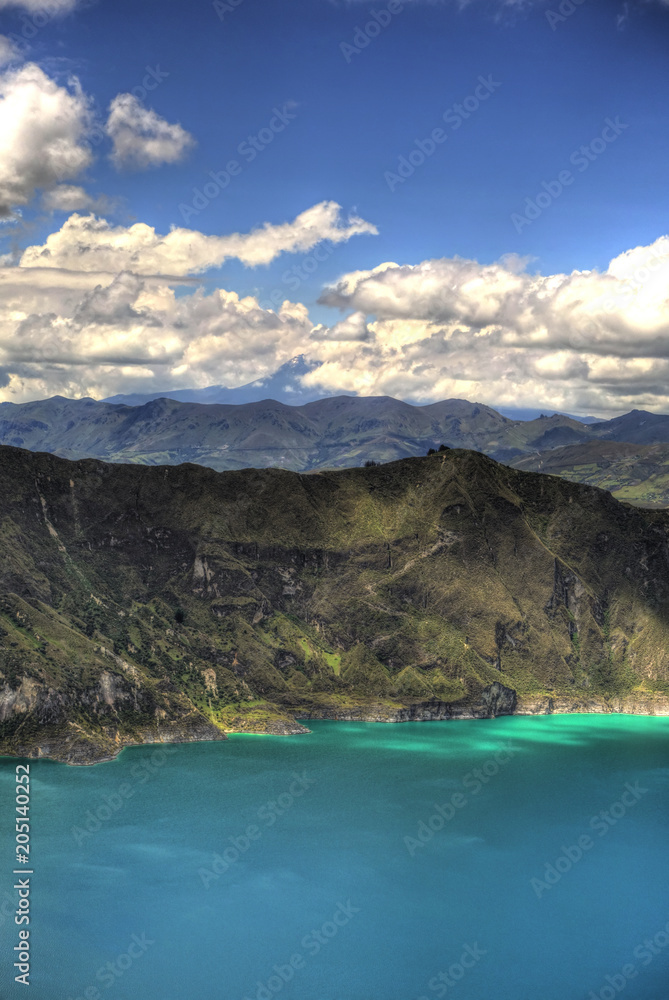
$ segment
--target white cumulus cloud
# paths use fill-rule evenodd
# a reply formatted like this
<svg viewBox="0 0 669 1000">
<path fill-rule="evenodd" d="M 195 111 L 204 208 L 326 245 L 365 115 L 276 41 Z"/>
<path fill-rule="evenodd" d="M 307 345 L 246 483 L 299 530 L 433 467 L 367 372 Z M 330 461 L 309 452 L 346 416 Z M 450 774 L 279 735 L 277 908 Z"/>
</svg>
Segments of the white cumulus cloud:
<svg viewBox="0 0 669 1000">
<path fill-rule="evenodd" d="M 157 384 L 206 385 L 213 379 L 237 385 L 260 375 L 270 375 L 278 365 L 292 358 L 308 338 L 312 325 L 303 305 L 286 303 L 276 312 L 262 309 L 254 298 L 240 299 L 237 294 L 220 289 L 206 295 L 200 288 L 189 295 L 176 296 L 173 289 L 162 281 L 125 273 L 112 278 L 92 274 L 0 268 L 0 369 L 7 381 L 0 398 L 16 400 L 42 397 L 55 394 L 103 396 L 128 389 L 129 380 L 136 391 L 149 390 Z M 30 283 L 20 280 L 18 272 L 33 277 Z"/>
<path fill-rule="evenodd" d="M 420 324 L 410 337 L 432 336 L 440 331 L 446 346 L 467 336 L 471 342 L 538 349 L 586 349 L 601 354 L 668 356 L 669 314 L 669 238 L 662 237 L 649 247 L 634 249 L 612 260 L 606 272 L 586 271 L 544 276 L 521 271 L 504 261 L 490 265 L 460 258 L 425 261 L 418 265 L 384 265 L 380 268 L 346 275 L 333 287 L 326 289 L 321 298 L 322 304 L 359 311 L 408 334 L 409 324 Z"/>
<path fill-rule="evenodd" d="M 305 377 L 305 381 L 324 390 L 394 395 L 428 401 L 457 395 L 496 405 L 527 405 L 605 414 L 631 408 L 667 409 L 669 405 L 669 238 L 663 236 L 650 246 L 634 248 L 613 259 L 605 272 L 587 271 L 550 275 L 531 274 L 509 259 L 490 265 L 462 259 L 429 260 L 417 265 L 384 264 L 375 269 L 347 274 L 322 294 L 321 303 L 355 312 L 344 320 L 367 330 L 368 336 L 361 342 L 337 335 L 338 323 L 328 332 L 317 327 L 311 349 L 325 364 Z"/>
<path fill-rule="evenodd" d="M 179 124 L 171 124 L 151 109 L 146 108 L 135 95 L 123 93 L 114 98 L 110 106 L 106 129 L 114 145 L 110 158 L 117 169 L 144 169 L 179 162 L 195 144 L 193 137 Z"/>
<path fill-rule="evenodd" d="M 343 316 L 328 327 L 314 324 L 304 303 L 286 301 L 276 310 L 263 308 L 254 297 L 240 298 L 233 291 L 175 290 L 178 280 L 154 276 L 176 266 L 181 258 L 159 248 L 159 237 L 145 226 L 146 273 L 130 267 L 110 274 L 108 258 L 93 247 L 85 269 L 57 246 L 49 267 L 0 266 L 0 398 L 18 400 L 55 394 L 105 396 L 131 389 L 146 392 L 172 387 L 240 384 L 268 375 L 299 353 L 321 364 L 303 379 L 325 393 L 387 394 L 417 402 L 463 397 L 498 406 L 533 406 L 606 416 L 635 408 L 669 410 L 669 236 L 618 255 L 605 270 L 543 275 L 529 272 L 522 261 L 508 257 L 493 265 L 455 258 L 404 265 L 386 263 L 374 269 L 349 273 L 323 292 L 323 302 L 343 311 Z M 108 226 L 105 237 L 114 251 L 115 231 Z M 136 249 L 141 242 L 135 233 L 130 244 Z M 268 245 L 274 253 L 278 247 L 272 235 Z M 198 261 L 210 261 L 209 250 Z M 242 241 L 260 238 L 250 233 Z"/>
<path fill-rule="evenodd" d="M 342 341 L 365 341 L 369 339 L 369 334 L 365 314 L 361 312 L 355 312 L 345 318 L 329 328 L 320 324 L 312 331 L 312 337 L 316 340 L 327 340 L 335 342 Z"/>
<path fill-rule="evenodd" d="M 61 181 L 75 178 L 91 164 L 93 154 L 85 139 L 91 123 L 88 101 L 75 78 L 67 87 L 59 85 L 33 62 L 0 74 L 0 217 L 9 217 L 13 207 L 24 206 L 31 201 L 37 189 L 51 190 Z"/>
<path fill-rule="evenodd" d="M 210 268 L 220 266 L 226 259 L 237 258 L 247 266 L 268 264 L 283 252 L 307 251 L 323 240 L 339 243 L 359 234 L 376 233 L 376 227 L 355 216 L 343 220 L 340 206 L 333 202 L 323 202 L 298 215 L 293 221 L 275 225 L 269 223 L 246 234 L 237 233 L 224 236 L 210 236 L 194 230 L 175 228 L 165 235 L 158 234 L 153 227 L 140 223 L 128 227 L 112 225 L 104 219 L 73 214 L 56 233 L 51 233 L 43 245 L 27 247 L 21 259 L 22 267 L 52 267 L 82 270 L 117 272 L 127 270 L 139 274 L 163 274 L 181 276 L 200 273 Z"/>
</svg>

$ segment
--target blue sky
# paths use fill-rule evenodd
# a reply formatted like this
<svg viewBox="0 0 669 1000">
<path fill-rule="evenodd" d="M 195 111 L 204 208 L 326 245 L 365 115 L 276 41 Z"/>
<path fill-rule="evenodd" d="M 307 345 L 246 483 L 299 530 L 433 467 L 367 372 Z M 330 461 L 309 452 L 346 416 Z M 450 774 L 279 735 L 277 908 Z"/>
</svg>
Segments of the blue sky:
<svg viewBox="0 0 669 1000">
<path fill-rule="evenodd" d="M 468 4 L 411 0 L 390 14 L 388 4 L 323 0 L 243 0 L 236 4 L 159 0 L 52 0 L 73 9 L 26 33 L 38 0 L 0 3 L 0 30 L 12 40 L 31 34 L 22 56 L 62 88 L 76 74 L 94 124 L 91 163 L 65 180 L 106 201 L 93 206 L 114 227 L 143 222 L 162 234 L 183 226 L 209 236 L 249 232 L 261 226 L 284 224 L 321 202 L 337 202 L 345 219 L 352 212 L 379 231 L 322 244 L 316 269 L 293 289 L 284 278 L 313 252 L 281 252 L 260 267 L 229 257 L 219 266 L 200 269 L 195 282 L 209 293 L 218 288 L 256 297 L 262 307 L 275 290 L 304 305 L 312 323 L 330 328 L 361 305 L 354 294 L 317 302 L 325 287 L 354 272 L 371 270 L 386 262 L 412 267 L 427 261 L 467 258 L 486 268 L 510 254 L 521 256 L 527 275 L 569 275 L 576 270 L 606 272 L 612 257 L 653 244 L 666 233 L 669 194 L 665 180 L 669 141 L 666 56 L 669 37 L 669 6 L 658 0 L 632 3 L 598 0 L 505 4 L 473 0 Z M 143 164 L 110 160 L 111 136 L 102 134 L 111 101 L 127 93 L 193 138 L 171 162 Z M 70 217 L 71 209 L 46 211 L 39 184 L 3 225 L 8 264 L 17 264 L 26 246 L 40 245 Z M 203 186 L 232 160 L 240 166 L 228 185 L 197 212 L 183 212 Z M 614 409 L 612 397 L 563 389 L 551 396 L 555 403 Z M 253 375 L 252 365 L 211 365 L 211 381 Z M 432 319 L 395 310 L 366 313 L 369 322 Z M 664 399 L 646 370 L 639 394 L 652 409 Z M 259 134 L 259 150 L 251 163 L 246 140 Z M 30 394 L 26 372 L 8 386 Z M 285 123 L 280 132 L 267 131 L 279 109 Z M 398 168 L 410 158 L 416 166 L 400 182 Z M 177 298 L 190 297 L 193 285 L 173 286 Z M 341 388 L 364 392 L 364 384 L 343 379 Z M 639 356 L 657 358 L 657 350 L 643 347 Z M 429 140 L 434 129 L 442 129 L 443 143 Z M 416 139 L 429 153 L 421 164 Z M 523 401 L 538 402 L 536 385 Z M 164 367 L 155 377 L 175 382 Z M 609 357 L 629 356 L 626 347 Z M 384 24 L 376 31 L 373 11 Z M 416 382 L 416 399 L 426 386 Z"/>
<path fill-rule="evenodd" d="M 45 26 L 35 45 L 36 54 L 66 72 L 73 68 L 102 111 L 116 94 L 140 86 L 149 65 L 169 74 L 146 101 L 169 121 L 178 121 L 197 138 L 198 147 L 183 164 L 149 174 L 115 175 L 101 163 L 94 176 L 101 188 L 126 198 L 128 213 L 161 229 L 184 224 L 177 206 L 192 199 L 192 191 L 235 156 L 239 143 L 268 124 L 273 107 L 294 101 L 296 118 L 193 223 L 206 233 L 246 231 L 267 220 L 277 223 L 326 198 L 355 209 L 379 226 L 379 238 L 342 247 L 329 272 L 374 266 L 381 260 L 411 261 L 456 254 L 490 262 L 509 252 L 531 254 L 542 271 L 605 266 L 616 253 L 658 237 L 669 215 L 669 190 L 661 164 L 669 163 L 669 109 L 666 59 L 669 40 L 669 11 L 649 5 L 636 6 L 621 29 L 616 26 L 623 4 L 587 0 L 552 30 L 545 13 L 559 10 L 558 4 L 539 4 L 518 13 L 474 0 L 462 11 L 456 4 L 408 2 L 378 36 L 348 62 L 340 49 L 382 4 L 332 3 L 327 0 L 246 0 L 219 19 L 212 3 L 171 0 L 102 0 L 89 9 Z M 544 218 L 518 235 L 509 218 L 566 165 L 573 151 L 599 134 L 607 117 L 618 115 L 630 128 Z M 444 111 L 473 93 L 479 76 L 491 74 L 502 86 L 416 174 L 391 193 L 383 175 L 439 124 Z M 245 288 L 265 287 L 266 273 L 246 276 Z M 21 28 L 21 19 L 5 14 L 7 28 Z"/>
</svg>

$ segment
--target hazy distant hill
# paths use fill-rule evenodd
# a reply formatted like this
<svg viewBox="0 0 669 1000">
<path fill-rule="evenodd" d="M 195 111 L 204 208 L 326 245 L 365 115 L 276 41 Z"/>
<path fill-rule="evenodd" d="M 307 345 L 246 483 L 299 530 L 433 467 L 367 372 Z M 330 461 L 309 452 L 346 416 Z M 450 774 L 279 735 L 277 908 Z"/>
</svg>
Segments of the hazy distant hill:
<svg viewBox="0 0 669 1000">
<path fill-rule="evenodd" d="M 528 471 L 540 471 L 606 489 L 619 499 L 638 505 L 653 507 L 669 507 L 669 415 L 634 410 L 626 414 L 588 427 L 587 440 L 577 434 L 573 441 L 559 440 L 560 434 L 544 436 L 536 442 L 536 451 L 528 455 L 510 456 L 508 460 L 514 467 Z M 564 446 L 555 448 L 556 442 Z"/>
<path fill-rule="evenodd" d="M 657 414 L 635 409 L 628 413 L 610 420 L 592 425 L 591 431 L 594 436 L 613 441 L 623 441 L 641 444 L 651 444 L 669 442 L 669 414 Z"/>
<path fill-rule="evenodd" d="M 120 394 L 106 398 L 103 402 L 133 406 L 140 406 L 155 399 L 168 398 L 183 402 L 240 404 L 271 399 L 291 405 L 297 405 L 323 398 L 329 394 L 319 391 L 308 390 L 301 384 L 300 377 L 321 366 L 317 362 L 308 362 L 301 354 L 280 367 L 274 374 L 263 379 L 257 379 L 240 387 L 228 388 L 221 385 L 215 385 L 200 389 L 192 388 L 160 391 L 147 394 Z"/>
<path fill-rule="evenodd" d="M 549 416 L 560 415 L 585 424 L 591 424 L 599 422 L 598 418 L 590 416 L 580 416 L 546 408 L 541 409 L 537 408 L 522 408 L 503 406 L 495 406 L 494 409 L 502 415 L 514 421 L 529 421 L 537 419 L 543 416 L 547 417 Z"/>
</svg>

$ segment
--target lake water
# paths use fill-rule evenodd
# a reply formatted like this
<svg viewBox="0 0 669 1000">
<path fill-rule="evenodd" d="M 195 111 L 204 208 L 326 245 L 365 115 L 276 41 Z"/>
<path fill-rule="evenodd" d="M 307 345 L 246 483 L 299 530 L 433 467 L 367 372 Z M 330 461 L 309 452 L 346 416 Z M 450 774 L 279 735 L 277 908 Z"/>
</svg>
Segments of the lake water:
<svg viewBox="0 0 669 1000">
<path fill-rule="evenodd" d="M 234 736 L 226 742 L 126 749 L 116 761 L 83 769 L 43 761 L 31 763 L 31 1000 L 274 1000 L 413 1000 L 442 997 L 470 1000 L 605 1000 L 664 1000 L 669 994 L 669 720 L 618 716 L 558 716 L 403 725 L 314 722 L 312 735 L 289 738 Z M 12 947 L 19 942 L 14 922 L 14 761 L 3 757 L 0 868 L 2 999 L 24 996 L 25 986 L 13 982 Z"/>
</svg>

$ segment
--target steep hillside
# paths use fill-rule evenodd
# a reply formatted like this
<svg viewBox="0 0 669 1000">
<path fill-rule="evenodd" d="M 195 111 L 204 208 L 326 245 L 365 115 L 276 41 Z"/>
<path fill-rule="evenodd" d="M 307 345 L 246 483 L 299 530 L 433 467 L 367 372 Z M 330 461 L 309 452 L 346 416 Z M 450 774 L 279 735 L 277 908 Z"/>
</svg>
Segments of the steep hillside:
<svg viewBox="0 0 669 1000">
<path fill-rule="evenodd" d="M 224 730 L 299 732 L 299 718 L 429 719 L 511 712 L 622 708 L 644 712 L 669 711 L 669 522 L 664 514 L 640 511 L 619 503 L 605 492 L 554 478 L 515 471 L 474 452 L 456 451 L 379 466 L 303 476 L 277 469 L 219 473 L 194 465 L 158 468 L 78 462 L 0 447 L 0 527 L 3 556 L 0 572 L 0 750 L 5 753 L 47 754 L 70 761 L 100 760 L 132 741 L 219 737 Z"/>
</svg>

